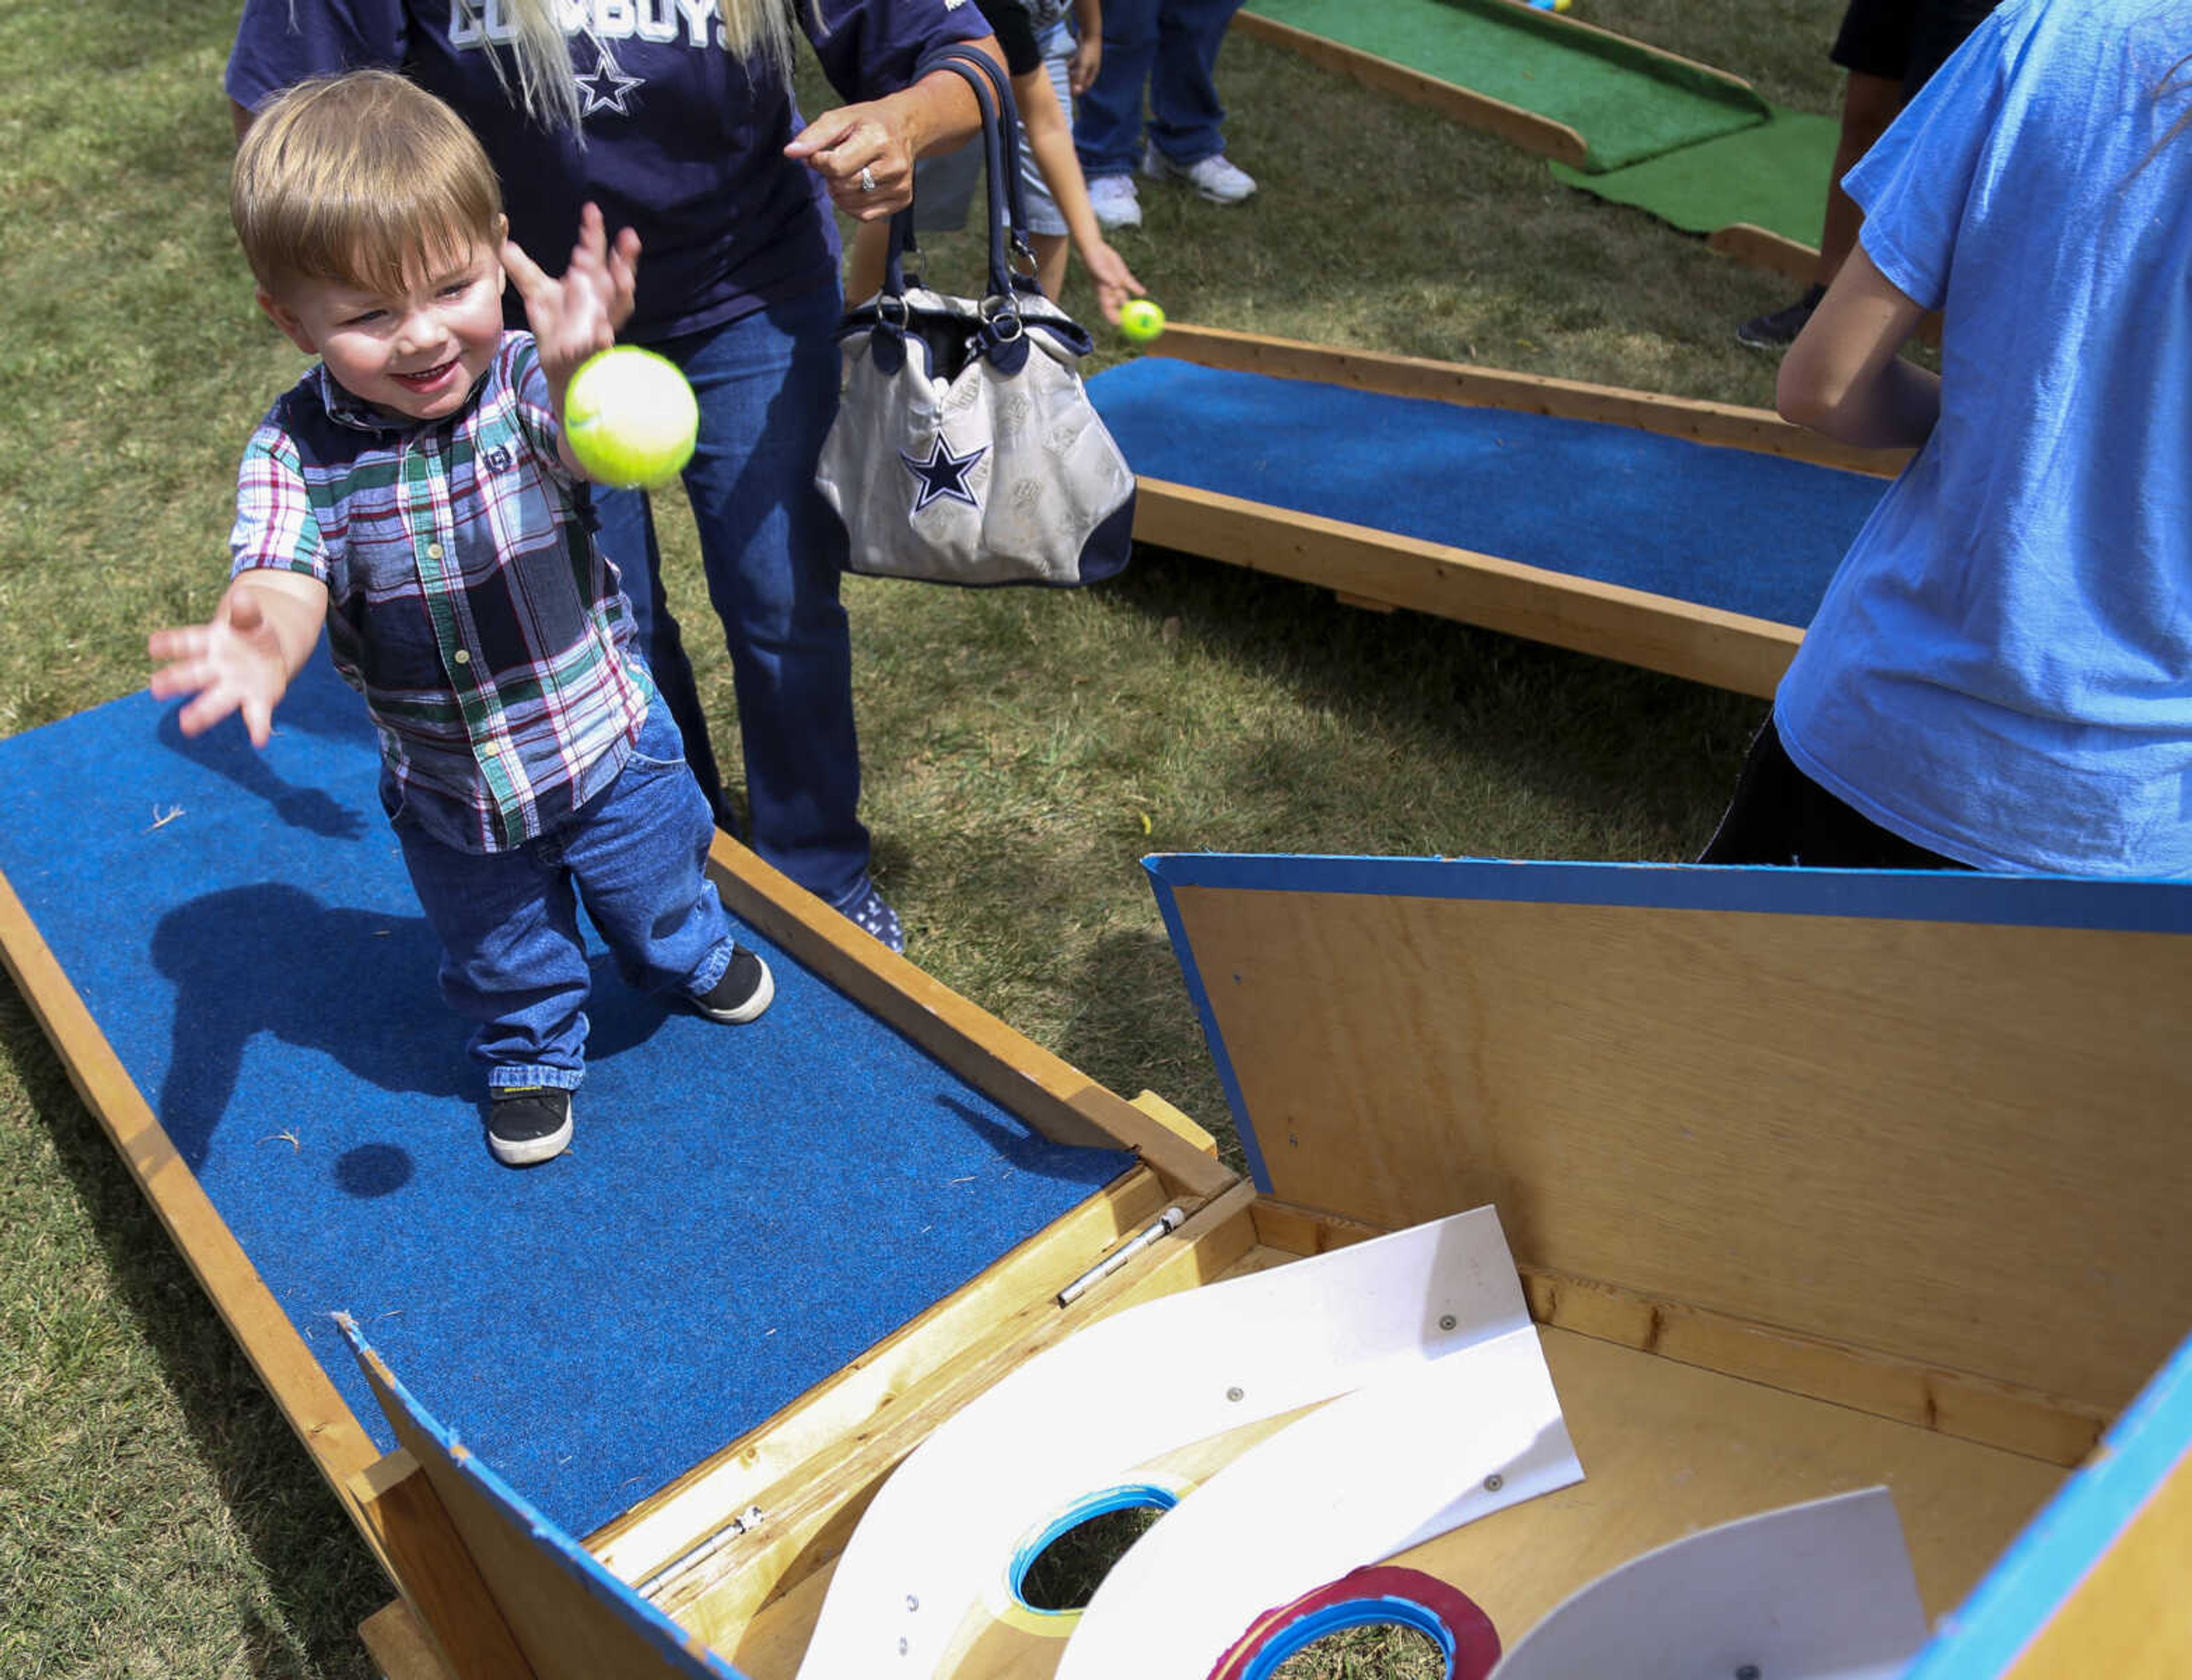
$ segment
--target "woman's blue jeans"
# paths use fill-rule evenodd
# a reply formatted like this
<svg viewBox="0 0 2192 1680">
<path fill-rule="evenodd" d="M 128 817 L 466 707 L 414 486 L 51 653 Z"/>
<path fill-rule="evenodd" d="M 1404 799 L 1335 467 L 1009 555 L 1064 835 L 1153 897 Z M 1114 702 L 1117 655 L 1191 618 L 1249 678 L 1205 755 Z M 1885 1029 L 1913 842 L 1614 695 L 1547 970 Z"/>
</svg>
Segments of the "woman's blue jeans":
<svg viewBox="0 0 2192 1680">
<path fill-rule="evenodd" d="M 842 525 L 813 486 L 815 465 L 836 409 L 841 369 L 835 334 L 842 309 L 836 287 L 826 284 L 722 327 L 649 346 L 679 365 L 693 386 L 701 412 L 698 448 L 682 477 L 696 521 L 709 593 L 732 660 L 745 766 L 748 842 L 762 857 L 830 904 L 840 905 L 867 885 L 870 838 L 857 814 L 861 779 L 853 706 L 848 623 L 838 596 L 846 542 Z M 602 551 L 618 566 L 636 616 L 636 642 L 684 737 L 688 762 L 722 826 L 734 826 L 689 662 L 661 582 L 659 547 L 645 493 L 595 489 Z"/>
<path fill-rule="evenodd" d="M 1224 34 L 1242 0 L 1105 0 L 1102 10 L 1103 54 L 1097 81 L 1076 104 L 1074 129 L 1078 157 L 1086 177 L 1132 174 L 1143 157 L 1145 95 L 1149 105 L 1148 137 L 1167 158 L 1185 167 L 1222 151 L 1224 111 L 1214 85 L 1214 66 Z"/>
</svg>

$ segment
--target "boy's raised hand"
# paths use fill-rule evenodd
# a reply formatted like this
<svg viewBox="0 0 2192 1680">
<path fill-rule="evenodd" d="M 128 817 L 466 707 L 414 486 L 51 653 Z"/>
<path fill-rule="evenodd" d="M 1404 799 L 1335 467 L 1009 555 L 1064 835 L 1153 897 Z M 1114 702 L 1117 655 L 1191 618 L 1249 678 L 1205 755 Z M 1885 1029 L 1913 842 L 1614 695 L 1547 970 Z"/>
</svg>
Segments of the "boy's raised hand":
<svg viewBox="0 0 2192 1680">
<path fill-rule="evenodd" d="M 584 207 L 579 240 L 561 279 L 550 278 L 514 242 L 505 237 L 499 251 L 503 266 L 520 293 L 542 365 L 559 412 L 565 387 L 579 364 L 609 346 L 632 313 L 640 243 L 636 231 L 626 226 L 609 243 L 600 209 L 591 203 Z"/>
<path fill-rule="evenodd" d="M 297 573 L 248 574 L 231 584 L 209 624 L 157 631 L 148 640 L 148 653 L 161 664 L 150 682 L 153 697 L 163 700 L 186 694 L 196 695 L 178 716 L 185 735 L 197 736 L 233 712 L 240 712 L 254 746 L 264 747 L 271 736 L 271 713 L 316 641 L 328 600 L 324 586 Z"/>
</svg>

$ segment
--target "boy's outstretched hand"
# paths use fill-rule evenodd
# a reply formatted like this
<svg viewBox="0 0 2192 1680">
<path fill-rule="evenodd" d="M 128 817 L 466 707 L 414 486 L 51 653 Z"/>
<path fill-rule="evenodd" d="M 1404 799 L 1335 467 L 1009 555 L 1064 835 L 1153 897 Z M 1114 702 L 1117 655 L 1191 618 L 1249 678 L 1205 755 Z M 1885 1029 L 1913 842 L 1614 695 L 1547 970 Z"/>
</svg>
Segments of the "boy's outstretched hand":
<svg viewBox="0 0 2192 1680">
<path fill-rule="evenodd" d="M 302 574 L 267 571 L 247 574 L 231 584 L 209 624 L 158 631 L 149 638 L 148 654 L 161 664 L 149 684 L 154 698 L 164 700 L 187 694 L 196 695 L 178 716 L 185 735 L 197 736 L 232 712 L 240 712 L 254 746 L 264 747 L 271 736 L 271 712 L 313 647 L 326 609 L 326 587 Z"/>
<path fill-rule="evenodd" d="M 614 344 L 615 334 L 632 315 L 640 243 L 636 231 L 626 226 L 611 244 L 598 207 L 590 203 L 584 207 L 579 240 L 561 279 L 550 278 L 515 242 L 505 237 L 499 258 L 520 294 L 558 414 L 570 375 L 588 358 Z"/>
</svg>

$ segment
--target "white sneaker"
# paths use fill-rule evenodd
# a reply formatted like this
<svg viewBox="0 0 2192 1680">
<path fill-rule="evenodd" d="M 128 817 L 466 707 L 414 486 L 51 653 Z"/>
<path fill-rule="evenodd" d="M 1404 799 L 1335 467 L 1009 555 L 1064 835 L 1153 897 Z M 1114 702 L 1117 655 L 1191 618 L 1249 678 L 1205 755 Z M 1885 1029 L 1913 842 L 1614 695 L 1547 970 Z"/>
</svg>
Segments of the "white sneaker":
<svg viewBox="0 0 2192 1680">
<path fill-rule="evenodd" d="M 1181 165 L 1167 157 L 1153 143 L 1146 147 L 1143 173 L 1153 179 L 1184 179 L 1190 184 L 1202 198 L 1220 204 L 1239 203 L 1257 191 L 1257 182 L 1244 171 L 1230 163 L 1222 152 L 1211 155 L 1190 165 Z"/>
<path fill-rule="evenodd" d="M 1107 230 L 1137 227 L 1142 224 L 1142 214 L 1134 182 L 1129 174 L 1107 174 L 1091 179 L 1087 185 L 1092 210 L 1100 227 Z"/>
</svg>

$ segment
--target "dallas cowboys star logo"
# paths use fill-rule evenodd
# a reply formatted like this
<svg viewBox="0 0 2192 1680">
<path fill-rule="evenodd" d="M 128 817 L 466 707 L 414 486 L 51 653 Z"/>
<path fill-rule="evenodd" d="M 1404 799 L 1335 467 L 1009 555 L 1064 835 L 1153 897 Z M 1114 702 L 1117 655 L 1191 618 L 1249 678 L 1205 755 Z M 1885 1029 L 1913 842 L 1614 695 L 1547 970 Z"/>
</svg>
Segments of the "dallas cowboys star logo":
<svg viewBox="0 0 2192 1680">
<path fill-rule="evenodd" d="M 977 447 L 964 457 L 952 454 L 940 431 L 933 442 L 927 460 L 918 460 L 907 452 L 899 451 L 902 461 L 920 483 L 911 513 L 916 515 L 933 500 L 950 498 L 979 508 L 980 504 L 966 483 L 968 473 L 986 453 L 986 446 Z"/>
<path fill-rule="evenodd" d="M 644 79 L 625 75 L 605 49 L 598 54 L 597 66 L 591 72 L 574 77 L 585 102 L 580 115 L 582 118 L 602 110 L 621 116 L 631 115 L 629 102 L 633 90 L 644 85 Z"/>
</svg>

